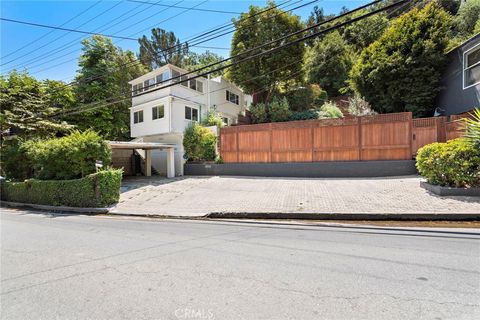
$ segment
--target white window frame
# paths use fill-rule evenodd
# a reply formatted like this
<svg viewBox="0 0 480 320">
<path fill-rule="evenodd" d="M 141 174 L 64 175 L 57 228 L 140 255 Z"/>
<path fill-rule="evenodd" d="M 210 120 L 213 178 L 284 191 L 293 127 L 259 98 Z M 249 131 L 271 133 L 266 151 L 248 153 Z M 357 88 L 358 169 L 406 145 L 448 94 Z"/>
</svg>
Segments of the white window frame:
<svg viewBox="0 0 480 320">
<path fill-rule="evenodd" d="M 192 121 L 199 122 L 200 118 L 200 113 L 198 108 L 189 106 L 185 106 L 185 120 L 190 121 Z M 196 110 L 197 112 L 197 120 L 193 120 L 193 110 Z M 188 107 L 190 110 L 190 118 L 189 120 L 186 116 L 186 111 Z"/>
<path fill-rule="evenodd" d="M 134 124 L 143 123 L 144 121 L 144 119 L 143 110 L 137 110 L 139 111 L 134 111 L 133 114 L 133 122 Z M 137 121 L 135 121 L 135 115 L 139 115 L 137 117 Z M 141 122 L 140 119 L 140 113 L 141 115 Z"/>
<path fill-rule="evenodd" d="M 478 44 L 477 44 L 471 48 L 464 52 L 463 56 L 462 71 L 462 79 L 463 83 L 462 84 L 463 90 L 465 90 L 474 86 L 480 83 L 480 81 L 477 82 L 470 85 L 466 86 L 466 82 L 465 75 L 467 70 L 472 68 L 477 67 L 480 65 L 480 61 L 469 67 L 467 67 L 467 57 L 471 52 L 477 50 L 475 49 L 479 49 L 480 43 Z"/>
<path fill-rule="evenodd" d="M 237 94 L 229 90 L 226 90 L 226 101 L 230 102 L 231 103 L 236 105 L 240 105 L 240 95 Z M 238 102 L 235 102 L 231 101 L 230 98 L 231 94 L 232 95 L 237 98 L 235 99 L 234 100 Z"/>
<path fill-rule="evenodd" d="M 152 119 L 153 121 L 157 120 L 162 119 L 165 117 L 165 107 L 162 103 L 161 105 L 159 105 L 152 107 Z M 153 110 L 156 109 L 157 109 L 157 118 L 154 118 Z M 160 112 L 158 112 L 162 109 L 163 110 L 161 118 L 160 115 L 159 117 Z"/>
</svg>

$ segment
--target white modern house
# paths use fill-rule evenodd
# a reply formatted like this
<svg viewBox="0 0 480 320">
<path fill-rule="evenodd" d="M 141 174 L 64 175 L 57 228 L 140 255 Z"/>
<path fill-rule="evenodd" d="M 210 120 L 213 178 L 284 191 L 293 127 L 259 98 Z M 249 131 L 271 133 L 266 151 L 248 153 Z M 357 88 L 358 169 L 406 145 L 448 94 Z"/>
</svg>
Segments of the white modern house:
<svg viewBox="0 0 480 320">
<path fill-rule="evenodd" d="M 174 152 L 175 162 L 175 176 L 183 175 L 184 154 L 183 143 L 183 133 L 186 127 L 195 121 L 200 122 L 209 110 L 213 110 L 220 114 L 227 126 L 237 123 L 238 115 L 246 110 L 247 104 L 251 99 L 243 93 L 241 89 L 221 77 L 209 79 L 203 77 L 192 79 L 187 75 L 188 71 L 169 64 L 167 64 L 129 82 L 132 87 L 132 106 L 130 112 L 131 135 L 135 142 L 151 142 L 171 144 L 175 146 Z M 152 150 L 151 165 L 160 174 L 166 174 L 166 160 L 167 152 L 160 150 Z M 158 88 L 174 82 L 178 84 L 161 89 Z"/>
</svg>

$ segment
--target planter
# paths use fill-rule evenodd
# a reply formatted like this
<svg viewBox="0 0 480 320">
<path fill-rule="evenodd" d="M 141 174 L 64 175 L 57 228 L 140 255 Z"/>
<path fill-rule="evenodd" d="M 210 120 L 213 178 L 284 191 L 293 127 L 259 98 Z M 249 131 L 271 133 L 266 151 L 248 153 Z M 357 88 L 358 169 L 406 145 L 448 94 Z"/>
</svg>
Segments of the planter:
<svg viewBox="0 0 480 320">
<path fill-rule="evenodd" d="M 442 196 L 467 196 L 480 197 L 480 188 L 477 187 L 473 188 L 459 188 L 443 186 L 429 184 L 428 182 L 422 181 L 421 180 L 420 185 L 421 187 L 437 195 Z"/>
</svg>

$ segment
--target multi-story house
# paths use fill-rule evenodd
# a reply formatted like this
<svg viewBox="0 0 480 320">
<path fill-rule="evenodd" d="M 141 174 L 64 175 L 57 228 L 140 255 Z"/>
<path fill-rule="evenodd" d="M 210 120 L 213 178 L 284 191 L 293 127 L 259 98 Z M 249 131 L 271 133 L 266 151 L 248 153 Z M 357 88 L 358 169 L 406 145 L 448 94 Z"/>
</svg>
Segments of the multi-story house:
<svg viewBox="0 0 480 320">
<path fill-rule="evenodd" d="M 209 79 L 201 77 L 194 79 L 189 79 L 187 70 L 182 69 L 170 64 L 167 64 L 129 82 L 132 87 L 132 106 L 130 112 L 131 135 L 135 141 L 167 143 L 175 144 L 175 175 L 183 175 L 184 154 L 183 143 L 183 135 L 185 128 L 195 121 L 200 122 L 209 110 L 219 113 L 227 126 L 237 123 L 238 115 L 246 109 L 249 96 L 244 95 L 241 89 L 221 77 Z M 161 174 L 166 173 L 166 151 L 152 151 L 152 167 Z M 161 89 L 157 89 L 173 82 L 179 84 Z"/>
</svg>

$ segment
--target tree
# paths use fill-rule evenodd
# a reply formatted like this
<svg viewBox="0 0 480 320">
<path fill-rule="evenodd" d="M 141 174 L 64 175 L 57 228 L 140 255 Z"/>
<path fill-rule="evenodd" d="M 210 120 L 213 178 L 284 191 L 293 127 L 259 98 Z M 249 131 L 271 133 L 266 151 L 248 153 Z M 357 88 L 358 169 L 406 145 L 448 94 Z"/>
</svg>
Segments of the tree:
<svg viewBox="0 0 480 320">
<path fill-rule="evenodd" d="M 455 25 L 455 29 L 461 37 L 468 37 L 474 34 L 475 26 L 480 19 L 480 0 L 468 0 L 470 1 L 463 2 L 460 7 L 454 21 Z"/>
<path fill-rule="evenodd" d="M 110 38 L 95 35 L 91 38 L 82 41 L 83 48 L 79 61 L 79 68 L 76 78 L 77 83 L 76 92 L 78 102 L 82 104 L 88 104 L 96 102 L 107 103 L 120 97 L 129 97 L 131 89 L 127 81 L 146 73 L 145 69 L 132 52 L 128 51 L 124 52 L 119 48 L 114 46 Z M 90 110 L 86 107 L 81 113 L 68 117 L 77 123 L 78 127 L 83 130 L 90 129 L 100 133 L 103 138 L 113 140 L 122 140 L 129 139 L 129 109 L 131 105 L 131 100 L 127 99 L 112 105 L 104 106 L 100 105 L 96 108 Z"/>
<path fill-rule="evenodd" d="M 72 99 L 71 92 L 64 83 L 58 82 L 53 82 L 48 80 L 44 82 L 38 81 L 27 73 L 20 73 L 13 71 L 6 76 L 0 75 L 0 100 L 2 108 L 0 114 L 0 131 L 2 134 L 2 144 L 3 142 L 3 136 L 9 133 L 13 133 L 22 139 L 43 138 L 53 136 L 60 132 L 67 132 L 73 127 L 55 116 L 60 111 L 62 106 L 58 103 L 67 96 L 69 101 Z M 53 94 L 52 87 L 55 87 L 57 91 Z"/>
<path fill-rule="evenodd" d="M 140 51 L 139 58 L 143 65 L 150 70 L 160 67 L 166 64 L 172 64 L 179 67 L 183 67 L 183 61 L 188 51 L 188 45 L 181 44 L 179 38 L 178 40 L 173 32 L 167 32 L 166 30 L 159 28 L 155 28 L 151 30 L 151 34 L 150 41 L 144 34 L 138 41 L 140 45 Z"/>
<path fill-rule="evenodd" d="M 218 55 L 207 50 L 206 52 L 202 53 L 189 52 L 184 59 L 184 63 L 183 68 L 189 71 L 192 71 L 199 68 L 224 60 L 224 58 Z M 224 63 L 217 65 L 213 67 L 210 67 L 202 71 L 203 72 L 210 71 L 224 65 Z M 218 71 L 211 74 L 212 77 L 220 76 L 224 72 Z"/>
<path fill-rule="evenodd" d="M 354 47 L 358 52 L 365 48 L 376 40 L 383 32 L 388 25 L 388 19 L 386 13 L 380 13 L 361 20 L 352 24 L 346 26 L 343 31 L 342 35 L 346 42 Z M 362 10 L 352 15 L 352 18 L 361 16 L 369 12 L 366 10 Z"/>
<path fill-rule="evenodd" d="M 441 72 L 447 60 L 444 52 L 449 40 L 449 29 L 451 25 L 451 17 L 434 1 L 420 10 L 416 8 L 393 21 L 391 25 L 378 40 L 362 51 L 361 55 L 351 70 L 349 82 L 353 89 L 371 103 L 373 109 L 381 113 L 411 111 L 416 117 L 432 115 L 434 109 L 433 100 L 440 89 Z"/>
<path fill-rule="evenodd" d="M 304 44 L 300 42 L 268 55 L 263 56 L 232 66 L 229 70 L 228 77 L 234 82 L 243 88 L 245 92 L 251 94 L 256 93 L 254 102 L 268 101 L 277 87 L 288 83 L 279 79 L 289 79 L 288 85 L 294 82 L 301 82 L 303 75 L 299 71 L 298 64 L 292 63 L 304 54 Z M 300 38 L 302 35 L 292 37 L 287 40 L 275 43 L 266 47 L 243 54 L 248 49 L 259 46 L 288 34 L 302 29 L 302 23 L 298 17 L 276 8 L 259 15 L 258 12 L 266 9 L 255 6 L 250 6 L 249 11 L 241 14 L 240 19 L 234 20 L 234 24 L 236 29 L 232 37 L 231 56 L 242 55 L 232 60 L 236 62 L 246 57 Z M 276 4 L 269 2 L 266 7 L 271 8 Z M 262 76 L 253 79 L 257 74 Z M 250 17 L 256 15 L 254 19 Z"/>
<path fill-rule="evenodd" d="M 329 96 L 334 96 L 339 94 L 340 89 L 345 86 L 345 81 L 348 77 L 348 73 L 353 63 L 352 58 L 352 50 L 338 32 L 335 31 L 328 34 L 321 40 L 316 41 L 314 47 L 307 50 L 304 61 L 304 67 L 308 84 L 309 83 L 319 84 L 322 89 L 326 90 Z"/>
</svg>

